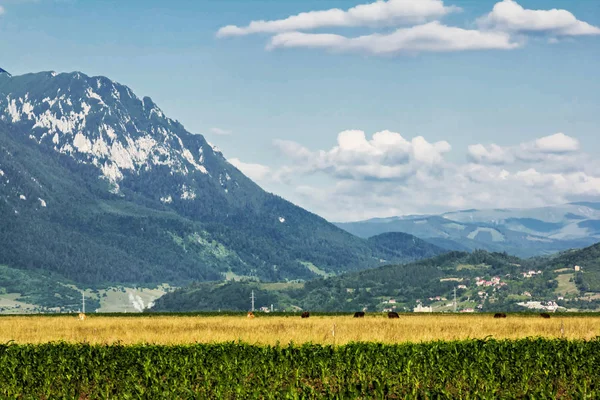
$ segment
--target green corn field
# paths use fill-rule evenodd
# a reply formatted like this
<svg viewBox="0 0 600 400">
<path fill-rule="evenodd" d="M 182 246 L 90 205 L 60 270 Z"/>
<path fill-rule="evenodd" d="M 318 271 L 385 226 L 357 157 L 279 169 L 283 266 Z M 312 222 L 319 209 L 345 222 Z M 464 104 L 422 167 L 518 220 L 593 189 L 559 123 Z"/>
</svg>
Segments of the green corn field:
<svg viewBox="0 0 600 400">
<path fill-rule="evenodd" d="M 600 397 L 600 338 L 589 340 L 540 339 L 513 340 L 475 340 L 396 344 L 354 343 L 340 346 L 318 345 L 257 346 L 239 343 L 181 345 L 177 346 L 147 345 L 102 345 L 55 343 L 35 345 L 21 345 L 10 343 L 0 345 L 0 399 L 140 399 L 185 399 L 189 398 L 232 399 L 381 398 L 396 399 L 478 398 L 592 399 Z"/>
</svg>

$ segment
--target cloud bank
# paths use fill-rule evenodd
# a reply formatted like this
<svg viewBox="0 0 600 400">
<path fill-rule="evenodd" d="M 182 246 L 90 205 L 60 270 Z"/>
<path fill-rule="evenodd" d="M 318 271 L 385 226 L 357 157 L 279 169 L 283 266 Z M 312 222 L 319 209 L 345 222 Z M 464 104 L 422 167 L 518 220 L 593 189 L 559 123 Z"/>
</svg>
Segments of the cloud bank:
<svg viewBox="0 0 600 400">
<path fill-rule="evenodd" d="M 293 194 L 285 196 L 331 220 L 342 221 L 417 213 L 433 213 L 472 208 L 495 208 L 534 207 L 580 200 L 600 199 L 600 160 L 582 151 L 578 140 L 563 133 L 558 133 L 510 146 L 502 146 L 495 144 L 475 144 L 468 147 L 464 162 L 450 161 L 448 156 L 453 149 L 447 141 L 432 142 L 421 136 L 410 138 L 397 132 L 383 131 L 374 133 L 370 138 L 361 130 L 348 130 L 338 133 L 335 145 L 328 149 L 312 150 L 296 142 L 279 140 L 275 141 L 275 149 L 288 160 L 286 165 L 271 167 L 245 164 L 235 159 L 235 165 L 260 183 L 273 182 L 273 175 Z"/>
</svg>

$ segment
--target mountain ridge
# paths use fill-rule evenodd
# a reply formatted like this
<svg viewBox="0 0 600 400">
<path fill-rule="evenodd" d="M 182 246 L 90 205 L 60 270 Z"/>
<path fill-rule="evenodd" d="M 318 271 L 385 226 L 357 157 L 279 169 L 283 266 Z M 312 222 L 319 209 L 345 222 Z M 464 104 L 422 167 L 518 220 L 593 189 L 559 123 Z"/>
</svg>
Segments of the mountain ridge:
<svg viewBox="0 0 600 400">
<path fill-rule="evenodd" d="M 409 233 L 449 250 L 466 250 L 484 249 L 490 251 L 504 251 L 523 257 L 527 257 L 551 254 L 572 248 L 580 248 L 588 246 L 600 240 L 600 203 L 572 203 L 561 205 L 527 209 L 464 210 L 444 213 L 439 215 L 415 215 L 372 219 L 363 221 L 335 224 L 351 233 L 365 238 L 382 233 L 396 231 Z"/>
<path fill-rule="evenodd" d="M 118 283 L 144 284 L 168 282 L 178 284 L 199 280 L 254 279 L 269 281 L 304 280 L 316 276 L 309 264 L 326 273 L 338 273 L 377 266 L 389 254 L 333 225 L 322 218 L 262 189 L 227 161 L 223 154 L 202 136 L 188 132 L 181 123 L 167 117 L 149 97 L 138 98 L 128 87 L 104 77 L 91 77 L 79 72 L 67 73 L 43 72 L 16 76 L 0 75 L 0 214 L 0 263 L 14 268 L 49 271 L 81 284 L 90 285 Z M 401 263 L 419 258 L 418 251 L 395 249 L 392 260 Z"/>
</svg>

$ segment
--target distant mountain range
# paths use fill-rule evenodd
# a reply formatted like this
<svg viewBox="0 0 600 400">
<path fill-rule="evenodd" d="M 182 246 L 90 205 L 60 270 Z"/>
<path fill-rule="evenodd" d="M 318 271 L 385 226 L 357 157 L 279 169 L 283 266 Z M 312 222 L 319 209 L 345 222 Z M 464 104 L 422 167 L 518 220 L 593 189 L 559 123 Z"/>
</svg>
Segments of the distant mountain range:
<svg viewBox="0 0 600 400">
<path fill-rule="evenodd" d="M 52 296 L 26 293 L 28 285 L 14 286 L 13 278 L 36 281 L 36 291 L 45 288 L 53 294 L 52 282 L 98 287 L 115 284 L 144 285 L 167 283 L 182 285 L 195 281 L 219 281 L 237 279 L 268 281 L 300 280 L 374 267 L 386 262 L 405 262 L 442 253 L 443 249 L 408 235 L 399 235 L 379 240 L 367 240 L 352 235 L 321 218 L 275 195 L 266 192 L 229 163 L 217 147 L 207 142 L 202 135 L 191 134 L 178 121 L 168 118 L 149 97 L 139 98 L 127 87 L 102 76 L 92 77 L 78 72 L 64 73 L 45 72 L 14 76 L 0 70 L 0 268 L 0 293 L 18 290 L 21 296 L 36 296 L 48 306 L 53 306 Z M 66 298 L 75 303 L 79 301 L 77 291 L 71 291 L 53 305 L 64 307 Z"/>
<path fill-rule="evenodd" d="M 572 248 L 581 248 L 600 241 L 600 203 L 581 202 L 555 206 L 525 209 L 466 210 L 436 215 L 393 217 L 372 219 L 358 222 L 338 223 L 336 225 L 355 235 L 366 238 L 386 232 L 406 232 L 449 250 L 465 250 L 484 249 L 490 251 L 505 252 L 522 257 L 545 255 Z"/>
</svg>

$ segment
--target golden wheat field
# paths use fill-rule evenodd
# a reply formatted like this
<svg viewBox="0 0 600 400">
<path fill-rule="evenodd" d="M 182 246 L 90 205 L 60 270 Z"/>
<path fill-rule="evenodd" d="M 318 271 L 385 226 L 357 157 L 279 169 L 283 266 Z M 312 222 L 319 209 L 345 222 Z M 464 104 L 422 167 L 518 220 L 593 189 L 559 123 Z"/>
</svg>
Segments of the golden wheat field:
<svg viewBox="0 0 600 400">
<path fill-rule="evenodd" d="M 342 344 L 359 341 L 370 341 L 386 343 L 414 342 L 492 337 L 514 339 L 528 337 L 537 337 L 579 339 L 591 339 L 600 335 L 600 317 L 554 317 L 550 319 L 531 317 L 509 316 L 505 319 L 495 319 L 491 316 L 421 315 L 415 316 L 404 316 L 392 320 L 378 316 L 368 316 L 362 319 L 355 319 L 350 316 L 317 316 L 304 319 L 297 317 L 259 317 L 251 319 L 241 316 L 220 316 L 202 317 L 180 316 L 116 317 L 92 316 L 82 322 L 73 316 L 55 317 L 23 317 L 13 316 L 0 318 L 0 342 L 39 343 L 58 341 L 100 343 L 111 343 L 120 342 L 124 344 L 144 343 L 163 344 L 209 343 L 239 341 L 254 344 L 277 344 L 300 343 Z"/>
</svg>

